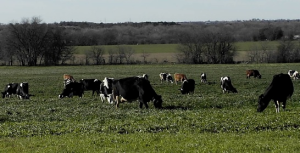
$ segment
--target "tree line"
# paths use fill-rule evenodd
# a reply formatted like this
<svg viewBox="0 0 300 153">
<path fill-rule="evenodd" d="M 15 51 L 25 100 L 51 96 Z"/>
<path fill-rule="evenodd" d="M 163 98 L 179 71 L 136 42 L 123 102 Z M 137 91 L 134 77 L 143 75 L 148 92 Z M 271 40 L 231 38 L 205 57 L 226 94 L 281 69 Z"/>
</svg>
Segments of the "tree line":
<svg viewBox="0 0 300 153">
<path fill-rule="evenodd" d="M 69 61 L 74 61 L 74 46 L 93 46 L 90 50 L 86 51 L 86 60 L 84 64 L 133 64 L 137 62 L 131 61 L 131 57 L 135 52 L 132 48 L 124 46 L 135 44 L 178 44 L 178 49 L 181 53 L 176 56 L 178 63 L 233 63 L 233 57 L 236 50 L 234 43 L 240 41 L 262 41 L 267 43 L 269 41 L 281 41 L 276 51 L 268 49 L 267 45 L 256 46 L 249 54 L 249 61 L 254 62 L 295 62 L 299 61 L 298 51 L 300 46 L 294 40 L 295 36 L 300 34 L 300 20 L 275 20 L 269 21 L 256 19 L 244 21 L 238 21 L 190 22 L 181 22 L 179 23 L 171 22 L 111 23 L 68 22 L 53 23 L 49 24 L 43 23 L 41 19 L 37 17 L 33 17 L 29 19 L 23 19 L 18 23 L 0 24 L 0 59 L 7 65 L 12 65 L 15 63 L 32 66 L 39 65 L 61 65 L 65 64 Z M 114 50 L 105 51 L 102 45 L 117 45 Z M 103 56 L 106 52 L 109 57 L 105 60 Z M 144 54 L 144 63 L 146 63 L 147 54 Z M 92 59 L 92 63 L 88 61 Z"/>
</svg>

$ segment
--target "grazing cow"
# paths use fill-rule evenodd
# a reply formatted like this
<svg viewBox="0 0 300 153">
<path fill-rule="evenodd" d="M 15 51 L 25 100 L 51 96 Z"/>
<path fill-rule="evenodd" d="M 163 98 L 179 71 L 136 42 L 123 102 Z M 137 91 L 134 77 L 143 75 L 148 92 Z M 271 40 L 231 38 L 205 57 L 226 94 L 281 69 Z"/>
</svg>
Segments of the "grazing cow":
<svg viewBox="0 0 300 153">
<path fill-rule="evenodd" d="M 143 78 L 133 77 L 130 77 L 121 79 L 117 80 L 114 80 L 112 85 L 113 91 L 113 97 L 116 102 L 116 108 L 117 108 L 120 102 L 132 101 L 139 100 L 140 103 L 138 107 L 142 108 L 144 104 L 147 109 L 149 107 L 148 106 L 147 102 L 152 101 L 153 101 L 155 108 L 161 108 L 162 103 L 162 99 L 161 96 L 156 94 L 149 81 Z"/>
<path fill-rule="evenodd" d="M 142 76 L 136 76 L 140 78 L 145 78 L 147 81 L 148 79 L 149 78 L 147 74 L 143 74 Z"/>
<path fill-rule="evenodd" d="M 276 112 L 279 112 L 280 102 L 284 103 L 282 104 L 283 110 L 285 109 L 286 105 L 286 100 L 291 97 L 294 91 L 293 83 L 292 82 L 289 75 L 287 74 L 281 74 L 283 73 L 276 75 L 273 76 L 273 79 L 271 83 L 264 93 L 259 96 L 257 112 L 262 112 L 268 105 L 271 99 L 272 100 L 275 102 Z"/>
<path fill-rule="evenodd" d="M 161 73 L 159 74 L 161 83 L 162 83 L 162 81 L 170 82 L 173 83 L 173 79 L 171 74 L 169 73 Z"/>
<path fill-rule="evenodd" d="M 21 99 L 29 99 L 31 95 L 29 95 L 29 86 L 27 82 L 23 82 L 19 84 L 16 91 L 17 97 Z"/>
<path fill-rule="evenodd" d="M 92 91 L 92 95 L 93 97 L 95 92 L 98 94 L 100 94 L 100 87 L 101 81 L 97 79 L 81 79 L 80 82 L 81 83 L 84 85 L 84 89 L 85 91 L 92 90 L 93 92 Z"/>
<path fill-rule="evenodd" d="M 72 76 L 68 74 L 64 74 L 63 76 L 64 80 L 64 86 L 65 86 L 71 82 L 76 82 L 76 81 L 73 76 Z"/>
<path fill-rule="evenodd" d="M 237 93 L 237 92 L 236 88 L 234 88 L 231 82 L 231 81 L 230 77 L 226 76 L 225 77 L 221 77 L 220 83 L 221 81 L 221 86 L 223 93 L 228 92 L 228 93 L 230 92 Z"/>
<path fill-rule="evenodd" d="M 12 95 L 17 93 L 17 89 L 19 85 L 18 83 L 10 83 L 6 85 L 4 91 L 5 92 L 1 92 L 2 94 L 2 98 L 9 97 L 13 96 Z"/>
<path fill-rule="evenodd" d="M 288 73 L 289 76 L 294 79 L 294 80 L 299 79 L 300 76 L 298 71 L 293 70 L 289 70 Z"/>
<path fill-rule="evenodd" d="M 187 79 L 189 80 L 184 80 L 181 86 L 181 89 L 178 90 L 180 90 L 182 94 L 187 94 L 194 93 L 195 85 L 195 81 L 192 79 Z"/>
<path fill-rule="evenodd" d="M 84 87 L 83 83 L 73 82 L 71 82 L 65 86 L 65 90 L 64 88 L 63 91 L 59 96 L 59 98 L 70 97 L 70 98 L 74 96 L 72 95 L 76 95 L 80 97 L 81 98 L 84 93 Z"/>
<path fill-rule="evenodd" d="M 107 101 L 111 104 L 113 103 L 112 92 L 112 83 L 114 80 L 114 78 L 109 78 L 105 77 L 103 81 L 100 85 L 100 97 L 102 102 L 104 102 L 107 98 Z"/>
<path fill-rule="evenodd" d="M 206 77 L 206 73 L 201 73 L 201 77 L 200 75 L 201 79 L 202 84 L 203 83 L 206 83 L 207 82 Z"/>
<path fill-rule="evenodd" d="M 187 78 L 185 74 L 175 73 L 174 75 L 174 79 L 176 84 L 176 86 L 178 81 L 183 82 L 185 80 L 187 80 Z"/>
<path fill-rule="evenodd" d="M 261 76 L 258 70 L 246 70 L 246 74 L 247 78 L 246 76 L 247 79 L 251 77 L 249 76 L 253 76 L 255 78 L 259 78 L 260 80 Z"/>
</svg>

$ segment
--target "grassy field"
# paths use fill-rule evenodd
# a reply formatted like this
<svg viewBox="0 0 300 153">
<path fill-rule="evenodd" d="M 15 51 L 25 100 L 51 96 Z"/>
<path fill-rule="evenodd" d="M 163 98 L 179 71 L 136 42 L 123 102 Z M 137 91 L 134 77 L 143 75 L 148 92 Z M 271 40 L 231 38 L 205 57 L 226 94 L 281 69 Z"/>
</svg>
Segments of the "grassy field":
<svg viewBox="0 0 300 153">
<path fill-rule="evenodd" d="M 227 65 L 172 65 L 149 65 L 103 66 L 74 66 L 42 67 L 0 67 L 1 75 L 0 81 L 3 89 L 6 83 L 25 81 L 29 83 L 31 94 L 35 95 L 29 100 L 19 100 L 15 97 L 0 100 L 0 152 L 298 152 L 300 148 L 300 121 L 299 117 L 300 107 L 299 80 L 293 81 L 295 90 L 294 95 L 287 101 L 287 110 L 276 114 L 273 102 L 271 102 L 265 111 L 261 113 L 256 112 L 258 96 L 263 93 L 270 83 L 274 74 L 285 73 L 290 69 L 298 69 L 300 64 L 259 64 L 253 65 L 249 64 Z M 138 102 L 120 104 L 120 108 L 116 109 L 113 105 L 100 102 L 99 97 L 92 97 L 89 90 L 82 99 L 77 97 L 71 98 L 57 99 L 63 88 L 63 73 L 70 73 L 78 80 L 84 78 L 96 78 L 101 79 L 108 77 L 120 78 L 139 75 L 146 73 L 150 76 L 150 81 L 155 91 L 163 97 L 163 109 L 155 109 L 151 101 L 148 109 L 139 109 Z M 195 79 L 197 84 L 194 95 L 181 95 L 179 91 L 180 85 L 160 83 L 158 73 L 165 72 L 173 73 L 178 72 L 185 73 L 187 77 Z M 234 87 L 238 90 L 238 94 L 223 94 L 219 84 L 220 76 L 230 75 Z M 262 79 L 246 79 L 245 69 L 258 69 L 262 75 Z M 200 84 L 200 72 L 206 72 L 209 84 Z"/>
<path fill-rule="evenodd" d="M 161 63 L 164 61 L 173 62 L 177 62 L 175 55 L 180 52 L 177 50 L 178 44 L 148 44 L 144 45 L 127 45 L 125 46 L 129 46 L 136 52 L 133 56 L 134 59 L 142 61 L 142 56 L 141 58 L 142 53 L 148 53 L 150 57 L 146 57 L 148 62 L 157 63 Z M 263 42 L 259 41 L 255 42 L 251 41 L 252 42 L 236 42 L 235 45 L 237 51 L 235 57 L 234 55 L 234 60 L 237 61 L 247 61 L 248 59 L 247 52 L 252 50 L 256 47 L 255 46 L 259 48 L 263 43 L 268 43 L 268 44 L 272 50 L 276 50 L 278 43 L 277 41 L 273 41 Z M 86 51 L 90 50 L 91 46 L 77 46 L 75 52 L 78 58 L 79 57 L 85 54 Z M 117 46 L 113 45 L 106 45 L 104 46 L 105 50 L 105 55 L 104 55 L 107 59 L 108 51 L 113 49 Z M 84 57 L 81 57 L 81 60 L 84 60 Z"/>
</svg>

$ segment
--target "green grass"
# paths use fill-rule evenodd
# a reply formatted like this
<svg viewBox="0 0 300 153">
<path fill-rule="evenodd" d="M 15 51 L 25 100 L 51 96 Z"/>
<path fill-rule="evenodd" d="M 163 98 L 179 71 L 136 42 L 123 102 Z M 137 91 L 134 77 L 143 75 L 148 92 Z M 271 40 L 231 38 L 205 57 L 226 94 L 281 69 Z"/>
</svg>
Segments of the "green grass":
<svg viewBox="0 0 300 153">
<path fill-rule="evenodd" d="M 30 93 L 34 95 L 30 100 L 19 100 L 15 97 L 0 100 L 0 152 L 297 152 L 300 148 L 299 120 L 300 104 L 299 99 L 300 81 L 293 81 L 295 90 L 294 95 L 287 101 L 287 110 L 276 114 L 273 102 L 272 101 L 263 113 L 256 113 L 257 98 L 267 88 L 274 74 L 285 73 L 290 69 L 297 69 L 300 64 L 240 64 L 238 65 L 129 65 L 107 66 L 75 66 L 43 67 L 0 67 L 1 75 L 0 81 L 3 88 L 6 83 L 28 81 L 30 88 Z M 139 109 L 138 102 L 120 104 L 120 108 L 116 109 L 113 105 L 100 102 L 99 97 L 92 97 L 90 91 L 86 92 L 83 99 L 76 97 L 72 98 L 58 99 L 58 95 L 63 89 L 63 73 L 71 74 L 78 80 L 84 78 L 96 78 L 101 79 L 108 77 L 120 78 L 139 75 L 146 73 L 150 76 L 150 81 L 155 91 L 163 97 L 163 109 L 159 110 L 155 109 L 151 101 L 148 109 Z M 178 90 L 180 85 L 160 83 L 158 73 L 167 72 L 173 73 L 178 72 L 186 74 L 188 78 L 194 78 L 197 84 L 195 94 L 191 95 L 181 95 Z M 220 76 L 230 75 L 234 87 L 238 90 L 238 94 L 222 94 L 219 82 Z M 245 69 L 258 69 L 262 75 L 262 79 L 246 79 Z M 200 84 L 200 72 L 207 72 L 209 84 Z"/>
</svg>

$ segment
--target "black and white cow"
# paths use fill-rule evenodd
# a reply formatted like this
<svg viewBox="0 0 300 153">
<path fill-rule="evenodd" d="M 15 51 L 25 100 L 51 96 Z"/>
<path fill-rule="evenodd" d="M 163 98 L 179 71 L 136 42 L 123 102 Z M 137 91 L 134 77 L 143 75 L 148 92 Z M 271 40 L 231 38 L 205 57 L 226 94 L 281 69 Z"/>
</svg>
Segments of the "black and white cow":
<svg viewBox="0 0 300 153">
<path fill-rule="evenodd" d="M 30 98 L 29 91 L 29 84 L 27 82 L 23 82 L 21 83 L 20 83 L 18 87 L 17 86 L 17 90 L 16 93 L 18 98 L 23 99 L 28 99 Z"/>
<path fill-rule="evenodd" d="M 178 90 L 180 90 L 182 94 L 188 94 L 192 93 L 192 94 L 194 93 L 195 85 L 195 81 L 192 79 L 187 79 L 189 80 L 184 80 L 181 86 L 181 89 Z"/>
<path fill-rule="evenodd" d="M 81 79 L 80 82 L 81 83 L 84 85 L 84 90 L 87 91 L 92 90 L 92 95 L 93 97 L 95 92 L 98 94 L 96 95 L 100 94 L 100 87 L 101 81 L 97 79 Z"/>
<path fill-rule="evenodd" d="M 112 85 L 113 93 L 113 97 L 116 102 L 116 108 L 118 107 L 119 103 L 129 101 L 129 102 L 137 100 L 140 102 L 139 107 L 142 108 L 144 104 L 146 108 L 148 108 L 148 104 L 146 104 L 150 101 L 153 101 L 155 108 L 161 108 L 162 104 L 162 100 L 161 96 L 156 94 L 149 81 L 143 78 L 133 77 L 130 77 L 121 79 L 117 80 L 114 80 Z"/>
<path fill-rule="evenodd" d="M 79 96 L 81 98 L 83 96 L 84 92 L 84 87 L 83 83 L 75 82 L 71 82 L 68 84 L 66 84 L 65 89 L 64 88 L 62 92 L 59 96 L 59 98 L 70 97 L 70 98 L 74 96 L 75 95 Z"/>
<path fill-rule="evenodd" d="M 231 81 L 230 77 L 226 76 L 225 77 L 221 77 L 220 84 L 221 82 L 221 86 L 223 93 L 228 92 L 228 93 L 230 92 L 237 93 L 237 92 L 236 88 L 234 88 L 231 82 Z"/>
<path fill-rule="evenodd" d="M 298 71 L 293 70 L 289 70 L 288 73 L 289 76 L 294 79 L 294 80 L 299 79 L 300 76 Z"/>
<path fill-rule="evenodd" d="M 273 76 L 273 79 L 271 83 L 264 93 L 259 96 L 257 112 L 262 112 L 268 105 L 271 99 L 272 100 L 275 102 L 276 112 L 279 112 L 280 102 L 282 102 L 283 111 L 285 109 L 286 105 L 286 100 L 291 97 L 294 91 L 294 89 L 293 84 L 289 75 L 287 74 L 281 74 L 283 73 L 276 75 Z"/>
<path fill-rule="evenodd" d="M 202 83 L 206 83 L 207 81 L 206 77 L 206 73 L 201 73 L 201 77 L 200 75 L 201 81 Z"/>
<path fill-rule="evenodd" d="M 10 83 L 6 85 L 5 88 L 3 92 L 1 92 L 2 94 L 2 98 L 9 97 L 13 96 L 12 95 L 17 93 L 17 89 L 19 85 L 19 83 Z"/>
<path fill-rule="evenodd" d="M 106 100 L 109 102 L 107 103 L 113 104 L 112 91 L 112 83 L 114 80 L 114 78 L 109 78 L 105 77 L 103 81 L 100 85 L 100 97 L 102 102 L 104 102 Z"/>
<path fill-rule="evenodd" d="M 171 74 L 169 73 L 161 73 L 159 74 L 161 83 L 164 81 L 168 82 L 173 83 L 173 78 Z"/>
</svg>

